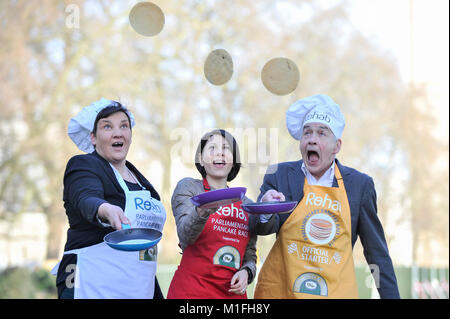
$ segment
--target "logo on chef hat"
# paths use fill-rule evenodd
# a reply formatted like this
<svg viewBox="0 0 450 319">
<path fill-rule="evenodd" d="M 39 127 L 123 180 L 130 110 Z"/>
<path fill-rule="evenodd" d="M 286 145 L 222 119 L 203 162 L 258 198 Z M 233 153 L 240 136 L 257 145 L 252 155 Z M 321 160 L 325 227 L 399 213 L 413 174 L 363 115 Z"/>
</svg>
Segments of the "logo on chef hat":
<svg viewBox="0 0 450 319">
<path fill-rule="evenodd" d="M 293 287 L 293 292 L 300 293 L 304 293 L 313 295 L 328 296 L 328 289 L 326 281 L 323 277 L 315 273 L 307 272 L 299 276 L 295 281 Z"/>
<path fill-rule="evenodd" d="M 234 247 L 230 246 L 224 246 L 220 248 L 219 248 L 215 254 L 213 258 L 213 264 L 218 265 L 220 265 L 230 267 L 237 269 L 241 268 L 240 267 L 240 254 L 238 250 Z"/>
</svg>

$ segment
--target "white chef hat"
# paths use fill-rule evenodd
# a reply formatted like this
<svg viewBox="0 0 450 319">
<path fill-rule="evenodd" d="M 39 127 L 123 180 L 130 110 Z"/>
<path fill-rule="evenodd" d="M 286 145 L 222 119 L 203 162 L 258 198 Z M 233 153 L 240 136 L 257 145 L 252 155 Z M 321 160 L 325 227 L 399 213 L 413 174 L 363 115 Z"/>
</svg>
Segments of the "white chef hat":
<svg viewBox="0 0 450 319">
<path fill-rule="evenodd" d="M 304 125 L 308 123 L 322 123 L 328 126 L 338 140 L 342 135 L 345 125 L 345 120 L 343 114 L 341 113 L 339 105 L 334 102 L 329 96 L 322 94 L 318 94 L 297 101 L 290 106 L 286 113 L 286 124 L 289 132 L 294 139 L 301 140 Z"/>
<path fill-rule="evenodd" d="M 100 111 L 109 106 L 121 106 L 117 102 L 103 98 L 98 101 L 94 102 L 90 105 L 85 107 L 74 117 L 70 119 L 68 127 L 68 134 L 71 139 L 82 152 L 90 153 L 94 151 L 94 148 L 91 142 L 90 133 L 93 131 L 96 117 Z M 130 116 L 131 126 L 132 128 L 135 124 L 134 117 L 131 112 L 127 111 L 129 118 Z"/>
</svg>

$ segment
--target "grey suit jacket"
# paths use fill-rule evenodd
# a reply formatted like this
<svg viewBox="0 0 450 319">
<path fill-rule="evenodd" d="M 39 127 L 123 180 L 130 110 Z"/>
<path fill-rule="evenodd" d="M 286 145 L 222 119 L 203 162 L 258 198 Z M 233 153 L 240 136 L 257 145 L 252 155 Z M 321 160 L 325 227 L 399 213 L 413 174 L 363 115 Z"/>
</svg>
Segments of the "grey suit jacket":
<svg viewBox="0 0 450 319">
<path fill-rule="evenodd" d="M 377 215 L 376 190 L 371 177 L 352 168 L 344 166 L 336 159 L 337 165 L 341 173 L 347 194 L 351 215 L 352 248 L 359 237 L 363 247 L 366 260 L 373 270 L 379 269 L 379 285 L 378 290 L 381 298 L 400 298 L 397 282 L 384 234 L 383 228 Z M 267 190 L 274 189 L 283 193 L 287 201 L 299 201 L 304 197 L 303 190 L 305 176 L 301 168 L 302 160 L 298 161 L 280 163 L 269 167 L 260 190 L 259 202 Z M 260 223 L 256 226 L 258 234 L 278 233 L 282 225 L 290 214 L 274 215 L 267 224 Z M 337 181 L 334 177 L 333 187 L 337 187 Z M 377 271 L 373 271 L 374 277 Z"/>
</svg>

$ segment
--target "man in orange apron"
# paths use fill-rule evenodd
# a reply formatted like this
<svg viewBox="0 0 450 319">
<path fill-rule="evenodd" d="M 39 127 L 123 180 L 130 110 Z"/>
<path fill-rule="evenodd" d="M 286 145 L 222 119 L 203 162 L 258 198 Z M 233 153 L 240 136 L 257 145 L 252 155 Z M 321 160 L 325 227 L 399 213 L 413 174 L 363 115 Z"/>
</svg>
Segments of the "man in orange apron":
<svg viewBox="0 0 450 319">
<path fill-rule="evenodd" d="M 372 178 L 351 168 L 342 165 L 335 157 L 342 145 L 341 136 L 345 125 L 345 121 L 338 105 L 327 95 L 315 95 L 295 102 L 288 110 L 286 116 L 288 130 L 295 139 L 300 140 L 300 149 L 303 159 L 299 161 L 282 163 L 269 168 L 262 186 L 258 201 L 273 201 L 277 200 L 298 201 L 299 203 L 292 213 L 280 215 L 262 215 L 257 232 L 266 234 L 277 233 L 277 239 L 261 269 L 255 290 L 255 298 L 358 298 L 358 292 L 353 261 L 352 250 L 358 235 L 364 248 L 364 254 L 369 265 L 378 270 L 379 278 L 375 278 L 381 298 L 399 298 L 396 278 L 386 242 L 382 226 L 377 216 L 376 194 Z"/>
</svg>

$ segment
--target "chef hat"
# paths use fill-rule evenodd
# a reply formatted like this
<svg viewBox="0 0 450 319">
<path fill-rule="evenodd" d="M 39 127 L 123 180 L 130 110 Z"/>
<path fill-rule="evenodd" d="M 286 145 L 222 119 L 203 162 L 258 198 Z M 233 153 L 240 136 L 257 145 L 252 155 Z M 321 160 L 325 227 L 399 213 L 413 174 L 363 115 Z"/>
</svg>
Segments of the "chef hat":
<svg viewBox="0 0 450 319">
<path fill-rule="evenodd" d="M 345 126 L 345 120 L 343 114 L 341 113 L 340 108 L 329 96 L 322 94 L 318 94 L 297 101 L 290 106 L 286 113 L 286 124 L 289 132 L 295 139 L 300 140 L 302 136 L 304 126 L 308 123 L 322 123 L 328 126 L 334 134 L 336 138 L 340 139 Z"/>
<path fill-rule="evenodd" d="M 99 112 L 100 112 L 105 108 L 109 106 L 120 106 L 120 104 L 114 101 L 102 98 L 98 101 L 94 102 L 90 105 L 85 107 L 74 117 L 70 119 L 68 127 L 68 135 L 81 151 L 88 153 L 94 152 L 94 148 L 91 142 L 90 134 L 93 130 L 96 118 Z M 127 112 L 131 122 L 131 128 L 135 125 L 134 117 L 128 110 Z"/>
</svg>

